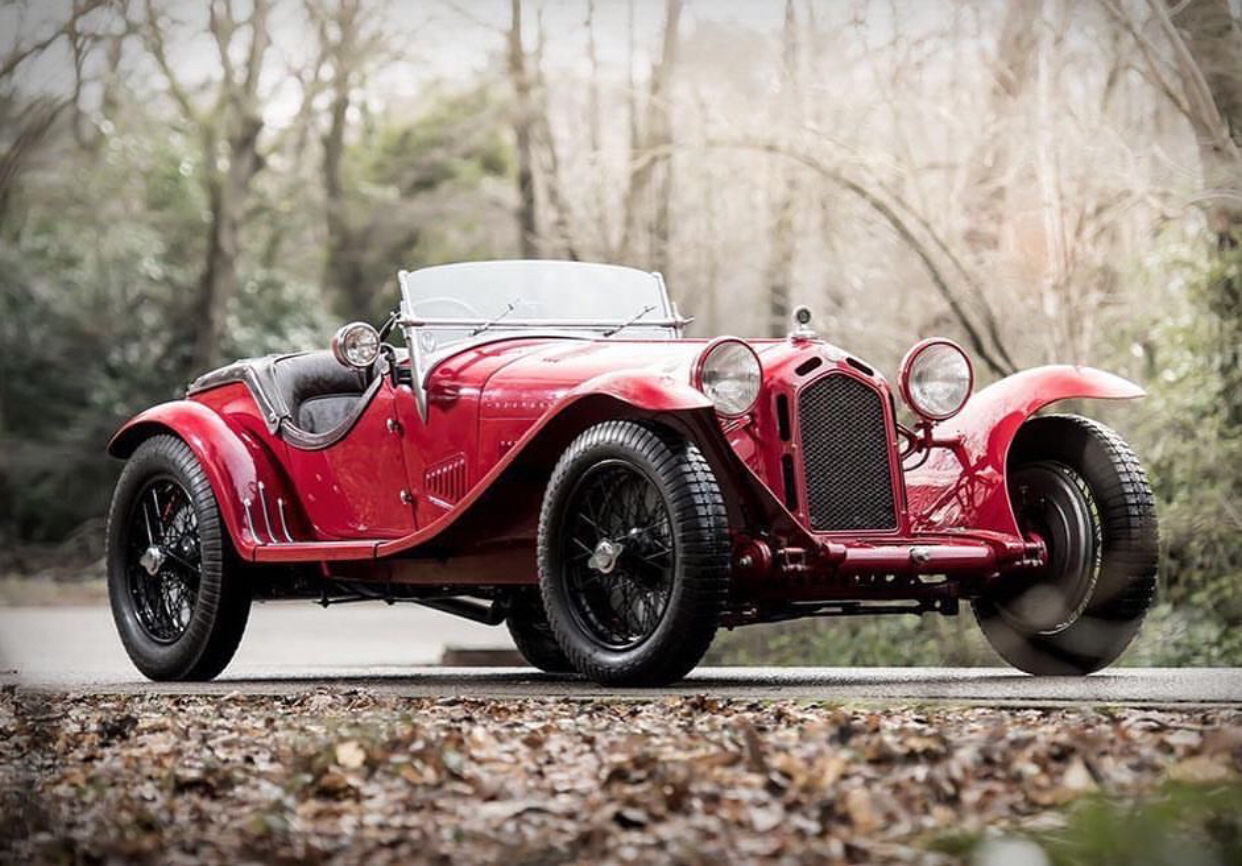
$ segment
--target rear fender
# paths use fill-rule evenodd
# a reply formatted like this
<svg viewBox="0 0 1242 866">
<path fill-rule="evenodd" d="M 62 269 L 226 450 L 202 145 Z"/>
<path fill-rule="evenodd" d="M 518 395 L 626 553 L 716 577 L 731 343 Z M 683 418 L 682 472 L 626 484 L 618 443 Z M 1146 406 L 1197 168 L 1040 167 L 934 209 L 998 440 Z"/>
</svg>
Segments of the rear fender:
<svg viewBox="0 0 1242 866">
<path fill-rule="evenodd" d="M 1067 399 L 1134 399 L 1146 395 L 1142 388 L 1126 379 L 1094 368 L 1058 365 L 1029 369 L 1002 379 L 974 395 L 959 415 L 935 428 L 936 439 L 961 441 L 956 454 L 949 448 L 935 448 L 924 465 L 905 473 L 911 524 L 916 531 L 940 531 L 956 528 L 980 529 L 1014 535 L 1020 533 L 1007 491 L 1007 461 L 1010 448 L 1021 426 L 1027 419 L 1050 404 Z"/>
<path fill-rule="evenodd" d="M 275 460 L 258 440 L 211 409 L 195 401 L 183 400 L 159 405 L 145 411 L 129 421 L 110 440 L 106 449 L 111 456 L 129 458 L 142 442 L 154 435 L 174 434 L 188 445 L 207 475 L 235 549 L 243 559 L 253 559 L 257 545 L 278 540 L 283 533 L 278 505 L 291 502 Z"/>
</svg>

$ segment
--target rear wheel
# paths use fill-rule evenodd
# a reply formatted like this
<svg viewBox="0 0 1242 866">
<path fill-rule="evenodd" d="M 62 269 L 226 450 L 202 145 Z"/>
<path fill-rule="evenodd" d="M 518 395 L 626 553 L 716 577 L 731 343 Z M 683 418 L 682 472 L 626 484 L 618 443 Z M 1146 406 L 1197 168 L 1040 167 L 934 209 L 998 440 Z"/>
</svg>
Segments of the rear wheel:
<svg viewBox="0 0 1242 866">
<path fill-rule="evenodd" d="M 714 637 L 726 597 L 729 571 L 728 526 L 723 498 L 711 469 L 693 443 L 667 429 L 626 421 L 611 421 L 589 428 L 572 443 L 555 468 L 545 496 L 539 527 L 540 586 L 549 624 L 562 651 L 575 669 L 598 682 L 621 685 L 664 684 L 681 678 L 700 661 Z"/>
<path fill-rule="evenodd" d="M 993 648 L 1011 665 L 1035 675 L 1079 675 L 1096 671 L 1113 662 L 1133 640 L 1154 597 L 1157 571 L 1158 529 L 1152 492 L 1136 456 L 1114 431 L 1089 419 L 1069 415 L 1036 417 L 1022 427 L 1012 448 L 1009 464 L 1009 493 L 1023 533 L 1043 539 L 1049 559 L 1041 569 L 1001 577 L 989 595 L 974 602 L 975 615 Z"/>
<path fill-rule="evenodd" d="M 247 586 L 240 578 L 208 479 L 189 447 L 177 437 L 162 435 L 145 440 L 133 453 L 118 482 L 109 514 L 107 563 L 110 604 L 121 640 L 132 661 L 145 676 L 157 680 L 208 680 L 220 673 L 233 656 L 246 626 L 251 599 Z"/>
<path fill-rule="evenodd" d="M 538 590 L 523 590 L 515 594 L 511 602 L 506 622 L 510 634 L 520 654 L 532 666 L 547 673 L 569 673 L 575 670 L 557 642 L 547 618 Z"/>
</svg>

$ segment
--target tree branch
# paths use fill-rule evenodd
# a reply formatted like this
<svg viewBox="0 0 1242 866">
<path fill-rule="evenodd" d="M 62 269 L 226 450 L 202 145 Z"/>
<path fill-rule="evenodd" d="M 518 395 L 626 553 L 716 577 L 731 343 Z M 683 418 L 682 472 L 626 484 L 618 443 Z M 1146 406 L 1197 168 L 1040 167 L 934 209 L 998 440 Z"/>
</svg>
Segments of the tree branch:
<svg viewBox="0 0 1242 866">
<path fill-rule="evenodd" d="M 1170 81 L 1166 77 L 1159 58 L 1159 51 L 1151 41 L 1137 26 L 1130 16 L 1112 0 L 1098 0 L 1101 6 L 1132 36 L 1157 87 L 1193 125 L 1195 121 L 1191 107 Z"/>
<path fill-rule="evenodd" d="M 1015 372 L 1013 366 L 995 357 L 967 312 L 961 300 L 937 265 L 929 250 L 897 212 L 885 201 L 859 182 L 810 155 L 790 149 L 774 142 L 754 141 L 716 141 L 708 140 L 705 146 L 763 152 L 786 158 L 803 165 L 829 181 L 844 188 L 859 198 L 882 217 L 895 231 L 920 260 L 937 290 L 959 322 L 975 352 L 995 374 L 1002 376 Z"/>
<path fill-rule="evenodd" d="M 206 125 L 204 117 L 195 105 L 183 83 L 179 80 L 168 59 L 166 44 L 159 13 L 155 9 L 153 0 L 145 0 L 146 20 L 143 36 L 153 57 L 165 80 L 169 92 L 187 119 L 200 128 Z"/>
</svg>

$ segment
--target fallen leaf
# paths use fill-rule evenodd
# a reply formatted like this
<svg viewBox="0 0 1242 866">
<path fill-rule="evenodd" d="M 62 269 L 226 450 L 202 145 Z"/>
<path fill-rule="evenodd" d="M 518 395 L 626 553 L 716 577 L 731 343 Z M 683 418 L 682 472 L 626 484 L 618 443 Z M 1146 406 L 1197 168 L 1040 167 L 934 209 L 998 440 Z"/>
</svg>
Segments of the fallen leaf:
<svg viewBox="0 0 1242 866">
<path fill-rule="evenodd" d="M 1088 767 L 1080 757 L 1076 757 L 1066 770 L 1062 777 L 1061 784 L 1063 788 L 1076 793 L 1080 793 L 1096 789 L 1097 784 Z"/>
<path fill-rule="evenodd" d="M 1170 767 L 1167 772 L 1168 777 L 1175 781 L 1191 783 L 1214 783 L 1229 780 L 1234 774 L 1232 768 L 1224 761 L 1217 757 L 1205 755 L 1198 755 L 1179 762 Z"/>
<path fill-rule="evenodd" d="M 856 831 L 863 834 L 869 833 L 877 828 L 879 820 L 870 791 L 864 788 L 854 788 L 845 793 L 845 809 L 851 823 Z"/>
<path fill-rule="evenodd" d="M 335 762 L 344 769 L 358 769 L 365 765 L 367 758 L 366 750 L 354 739 L 337 744 L 335 748 Z"/>
</svg>

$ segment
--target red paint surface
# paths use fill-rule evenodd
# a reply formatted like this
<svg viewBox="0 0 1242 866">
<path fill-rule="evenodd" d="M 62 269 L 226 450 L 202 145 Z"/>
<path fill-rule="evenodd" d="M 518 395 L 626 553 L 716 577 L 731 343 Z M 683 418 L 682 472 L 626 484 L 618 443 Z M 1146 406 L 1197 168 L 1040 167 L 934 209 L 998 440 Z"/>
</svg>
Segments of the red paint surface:
<svg viewBox="0 0 1242 866">
<path fill-rule="evenodd" d="M 151 409 L 126 424 L 109 445 L 110 452 L 126 457 L 147 434 L 167 429 L 186 440 L 207 472 L 240 555 L 261 562 L 359 561 L 413 554 L 430 541 L 441 539 L 490 493 L 488 519 L 506 527 L 504 539 L 481 532 L 448 552 L 453 556 L 475 556 L 491 542 L 509 545 L 499 557 L 507 580 L 533 581 L 533 516 L 503 513 L 509 468 L 590 424 L 620 416 L 663 419 L 692 435 L 718 471 L 739 534 L 766 533 L 775 547 L 802 551 L 820 567 L 847 573 L 881 569 L 972 573 L 1009 567 L 1033 554 L 1018 534 L 1005 487 L 1005 458 L 1023 420 L 1050 402 L 1071 397 L 1129 399 L 1143 394 L 1133 383 L 1091 368 L 1045 367 L 1018 373 L 974 395 L 959 416 L 935 427 L 938 440 L 960 438 L 965 467 L 948 448 L 936 448 L 922 467 L 903 474 L 890 400 L 885 401 L 899 518 L 896 530 L 838 534 L 811 533 L 803 504 L 793 514 L 784 507 L 781 456 L 797 456 L 797 393 L 824 373 L 853 376 L 891 394 L 882 377 L 821 341 L 751 340 L 764 368 L 764 387 L 754 411 L 740 418 L 718 419 L 704 395 L 690 385 L 693 365 L 708 341 L 602 341 L 514 338 L 464 350 L 435 365 L 428 376 L 428 418 L 420 418 L 410 387 L 385 382 L 354 429 L 337 444 L 321 451 L 299 451 L 269 432 L 245 385 L 232 384 Z M 784 441 L 777 433 L 777 400 L 787 399 L 792 434 Z M 798 472 L 798 503 L 808 501 Z M 406 580 L 422 567 L 408 564 Z"/>
</svg>

